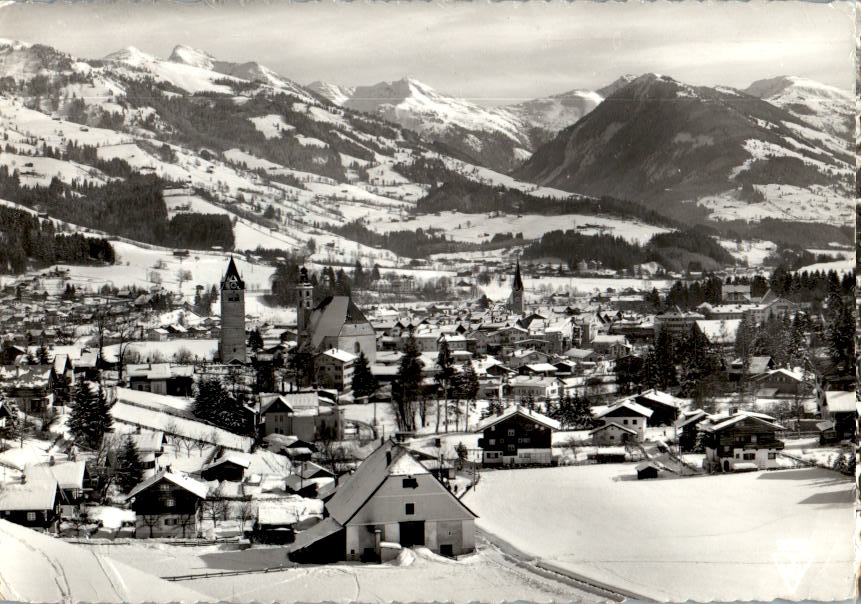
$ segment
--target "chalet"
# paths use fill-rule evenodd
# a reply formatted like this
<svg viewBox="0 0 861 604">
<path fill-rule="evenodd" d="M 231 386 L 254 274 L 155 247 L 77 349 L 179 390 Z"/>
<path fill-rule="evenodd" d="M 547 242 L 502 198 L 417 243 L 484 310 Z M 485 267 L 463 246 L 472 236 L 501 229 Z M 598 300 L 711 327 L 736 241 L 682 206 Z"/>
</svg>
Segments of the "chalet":
<svg viewBox="0 0 861 604">
<path fill-rule="evenodd" d="M 0 519 L 31 528 L 57 532 L 60 517 L 62 496 L 56 480 L 36 480 L 13 484 L 6 484 L 0 491 Z"/>
<path fill-rule="evenodd" d="M 590 345 L 596 354 L 606 359 L 616 359 L 628 353 L 631 348 L 624 335 L 605 335 L 601 334 L 594 337 Z"/>
<path fill-rule="evenodd" d="M 797 306 L 792 302 L 776 295 L 773 291 L 769 289 L 760 301 L 746 309 L 744 314 L 751 319 L 757 324 L 761 324 L 771 317 L 783 317 L 781 316 L 793 317 L 796 312 Z"/>
<path fill-rule="evenodd" d="M 257 513 L 253 527 L 251 538 L 253 542 L 276 544 L 292 543 L 295 537 L 295 530 L 299 530 L 315 524 L 322 520 L 324 512 L 324 503 L 320 500 L 294 495 L 269 500 L 265 499 L 257 502 Z"/>
<path fill-rule="evenodd" d="M 477 443 L 483 451 L 482 463 L 486 465 L 530 465 L 534 464 L 547 465 L 552 464 L 551 436 L 553 431 L 560 429 L 560 422 L 515 404 L 496 415 L 492 415 L 479 422 L 474 431 L 483 434 Z"/>
<path fill-rule="evenodd" d="M 751 294 L 751 289 L 750 284 L 723 284 L 721 293 L 722 297 L 722 302 L 729 303 L 743 303 L 750 302 Z"/>
<path fill-rule="evenodd" d="M 559 398 L 560 381 L 556 378 L 537 375 L 520 375 L 511 378 L 503 388 L 507 396 L 519 401 L 524 401 L 530 399 L 537 401 L 545 401 Z"/>
<path fill-rule="evenodd" d="M 263 431 L 263 436 L 270 434 L 294 435 L 307 442 L 315 442 L 322 433 L 327 431 L 339 435 L 341 425 L 339 409 L 336 403 L 314 390 L 279 394 L 271 394 L 261 395 L 261 406 L 259 421 Z"/>
<path fill-rule="evenodd" d="M 142 482 L 131 490 L 127 498 L 136 514 L 135 537 L 185 537 L 197 535 L 202 505 L 207 496 L 208 488 L 206 484 L 180 474 L 167 471 L 161 471 Z"/>
<path fill-rule="evenodd" d="M 404 547 L 423 546 L 440 555 L 455 556 L 475 551 L 474 526 L 475 515 L 418 461 L 406 447 L 389 440 L 368 456 L 337 490 L 326 506 L 328 517 L 322 522 L 298 535 L 288 554 L 291 559 L 305 561 L 328 559 L 383 561 L 383 543 L 396 543 Z"/>
<path fill-rule="evenodd" d="M 332 348 L 321 353 L 314 358 L 315 372 L 318 385 L 325 388 L 334 388 L 340 391 L 351 389 L 354 366 L 357 356 L 343 350 Z"/>
<path fill-rule="evenodd" d="M 721 471 L 727 472 L 735 470 L 777 468 L 778 464 L 777 459 L 778 452 L 784 448 L 784 443 L 776 438 L 776 433 L 786 429 L 774 421 L 773 417 L 764 414 L 745 411 L 739 412 L 731 410 L 729 414 L 706 419 L 697 426 L 703 431 L 706 456 L 703 464 L 708 472 Z"/>
<path fill-rule="evenodd" d="M 245 455 L 234 452 L 229 452 L 217 459 L 202 467 L 200 471 L 201 478 L 207 481 L 220 481 L 240 482 L 244 479 L 245 472 L 250 466 L 250 459 Z"/>
<path fill-rule="evenodd" d="M 125 374 L 129 381 L 129 389 L 148 392 L 173 396 L 191 396 L 194 370 L 194 366 L 172 366 L 168 363 L 149 363 L 145 364 L 131 364 L 126 367 Z"/>
<path fill-rule="evenodd" d="M 785 368 L 777 368 L 758 375 L 751 378 L 751 382 L 756 389 L 759 396 L 796 396 L 802 393 L 805 383 L 802 374 Z"/>
<path fill-rule="evenodd" d="M 28 415 L 36 415 L 46 412 L 53 404 L 53 365 L 32 365 L 27 367 L 13 366 L 5 366 L 0 369 L 0 385 L 7 400 L 17 405 L 18 409 Z"/>
<path fill-rule="evenodd" d="M 770 356 L 752 356 L 749 361 L 746 373 L 748 378 L 754 379 L 758 376 L 763 375 L 774 369 L 774 362 Z M 743 359 L 737 358 L 730 363 L 728 370 L 728 380 L 736 382 L 740 380 L 744 371 Z"/>
<path fill-rule="evenodd" d="M 285 455 L 293 462 L 309 461 L 312 455 L 316 450 L 315 444 L 307 441 L 304 441 L 293 435 L 283 435 L 275 433 L 270 433 L 263 438 L 268 449 L 273 452 Z"/>
<path fill-rule="evenodd" d="M 817 402 L 818 413 L 822 421 L 816 424 L 820 434 L 820 442 L 829 443 L 855 439 L 856 420 L 856 395 L 854 391 L 843 391 L 827 390 L 821 392 Z"/>
<path fill-rule="evenodd" d="M 95 486 L 95 481 L 91 476 L 84 461 L 69 461 L 43 464 L 30 465 L 25 470 L 28 482 L 56 482 L 60 490 L 61 498 L 61 508 L 64 515 L 72 515 L 77 508 L 87 499 Z"/>
<path fill-rule="evenodd" d="M 589 435 L 592 439 L 592 443 L 597 446 L 612 446 L 638 442 L 639 433 L 630 426 L 624 426 L 619 422 L 609 421 L 590 431 Z"/>
<path fill-rule="evenodd" d="M 594 419 L 601 420 L 605 424 L 615 423 L 624 428 L 627 428 L 636 432 L 635 442 L 643 442 L 645 439 L 645 431 L 648 420 L 652 417 L 653 411 L 631 400 L 623 400 L 596 414 Z"/>
<path fill-rule="evenodd" d="M 697 437 L 700 432 L 697 427 L 697 425 L 710 417 L 703 409 L 697 409 L 692 411 L 684 412 L 674 425 L 678 434 L 679 446 L 683 452 L 692 452 L 696 447 Z"/>
<path fill-rule="evenodd" d="M 632 397 L 634 402 L 641 406 L 651 410 L 653 412 L 649 419 L 649 423 L 654 426 L 665 425 L 672 425 L 678 417 L 681 404 L 680 400 L 668 393 L 662 392 L 655 389 L 649 389 Z"/>
</svg>

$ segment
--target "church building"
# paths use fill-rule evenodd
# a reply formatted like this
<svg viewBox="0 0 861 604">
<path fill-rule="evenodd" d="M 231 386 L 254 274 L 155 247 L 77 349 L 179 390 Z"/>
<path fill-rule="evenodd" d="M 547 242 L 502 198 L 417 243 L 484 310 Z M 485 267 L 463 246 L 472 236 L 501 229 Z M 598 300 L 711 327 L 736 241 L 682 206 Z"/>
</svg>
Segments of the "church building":
<svg viewBox="0 0 861 604">
<path fill-rule="evenodd" d="M 371 365 L 376 361 L 376 331 L 362 312 L 352 301 L 349 296 L 327 296 L 315 306 L 313 294 L 313 286 L 308 279 L 307 270 L 303 267 L 300 271 L 300 278 L 297 288 L 298 299 L 297 318 L 298 347 L 307 346 L 313 354 L 333 349 L 344 351 L 356 356 L 363 352 Z"/>
<path fill-rule="evenodd" d="M 247 363 L 245 317 L 245 284 L 238 272 L 232 256 L 221 284 L 221 333 L 219 347 L 219 356 L 222 363 L 239 363 L 243 364 Z"/>
</svg>

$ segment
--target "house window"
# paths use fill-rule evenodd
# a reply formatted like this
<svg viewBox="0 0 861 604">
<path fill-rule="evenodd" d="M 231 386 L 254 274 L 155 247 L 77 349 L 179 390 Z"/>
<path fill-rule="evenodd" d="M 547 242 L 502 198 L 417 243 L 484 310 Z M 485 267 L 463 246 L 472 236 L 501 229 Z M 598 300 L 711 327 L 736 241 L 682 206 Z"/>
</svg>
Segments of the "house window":
<svg viewBox="0 0 861 604">
<path fill-rule="evenodd" d="M 752 444 L 756 444 L 757 442 L 757 435 L 755 434 L 751 434 L 750 437 L 750 441 Z"/>
<path fill-rule="evenodd" d="M 171 489 L 171 485 L 168 483 L 161 483 L 160 486 L 160 490 L 163 491 L 170 491 Z"/>
<path fill-rule="evenodd" d="M 627 419 L 623 419 L 623 425 L 628 425 L 628 421 Z"/>
<path fill-rule="evenodd" d="M 354 352 L 358 354 L 359 353 L 361 352 L 361 347 L 359 342 L 356 342 L 354 345 Z"/>
<path fill-rule="evenodd" d="M 496 443 L 496 439 L 489 439 L 488 444 L 491 445 L 495 445 Z"/>
<path fill-rule="evenodd" d="M 491 432 L 494 432 L 495 430 L 495 426 L 491 426 L 490 429 Z"/>
<path fill-rule="evenodd" d="M 515 445 L 513 444 L 508 444 L 507 447 L 508 451 L 515 451 Z"/>
<path fill-rule="evenodd" d="M 769 452 L 768 455 L 768 459 L 771 460 L 776 460 L 777 454 L 774 452 Z"/>
<path fill-rule="evenodd" d="M 165 518 L 164 521 L 164 525 L 167 526 L 173 526 L 177 524 L 177 519 L 175 518 Z"/>
<path fill-rule="evenodd" d="M 35 521 L 36 519 L 36 512 L 27 512 L 27 520 L 30 521 Z"/>
<path fill-rule="evenodd" d="M 635 419 L 632 419 L 631 422 L 632 420 L 632 425 L 637 425 L 637 421 L 639 420 Z"/>
<path fill-rule="evenodd" d="M 417 488 L 418 484 L 416 478 L 406 478 L 402 480 L 402 487 L 405 488 Z"/>
<path fill-rule="evenodd" d="M 164 503 L 165 507 L 175 507 L 176 503 L 175 499 L 173 497 L 169 497 L 165 499 Z"/>
<path fill-rule="evenodd" d="M 609 436 L 609 440 L 615 440 L 615 436 L 611 434 Z"/>
<path fill-rule="evenodd" d="M 525 427 L 525 431 L 532 431 L 533 429 L 533 425 L 526 425 Z"/>
<path fill-rule="evenodd" d="M 415 514 L 414 503 L 406 503 L 405 506 L 405 514 L 408 515 L 413 515 Z"/>
<path fill-rule="evenodd" d="M 513 429 L 508 429 L 507 434 L 510 438 L 511 437 L 515 436 L 515 430 Z"/>
<path fill-rule="evenodd" d="M 755 453 L 745 453 L 743 459 L 746 460 L 754 460 L 755 458 Z"/>
</svg>

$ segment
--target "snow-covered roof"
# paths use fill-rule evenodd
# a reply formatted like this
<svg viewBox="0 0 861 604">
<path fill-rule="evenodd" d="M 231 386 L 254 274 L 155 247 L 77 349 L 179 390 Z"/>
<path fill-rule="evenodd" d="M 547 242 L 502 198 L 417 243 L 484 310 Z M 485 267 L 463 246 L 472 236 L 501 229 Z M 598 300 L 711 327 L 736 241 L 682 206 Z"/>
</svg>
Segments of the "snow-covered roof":
<svg viewBox="0 0 861 604">
<path fill-rule="evenodd" d="M 61 489 L 79 489 L 83 488 L 86 465 L 84 461 L 68 461 L 66 462 L 57 462 L 52 465 L 43 463 L 43 464 L 32 465 L 25 468 L 25 474 L 29 480 L 37 481 L 42 480 L 50 482 L 52 480 L 58 484 Z"/>
<path fill-rule="evenodd" d="M 352 353 L 336 348 L 332 348 L 323 352 L 322 354 L 329 357 L 334 359 L 342 363 L 348 363 L 353 361 L 358 357 Z"/>
<path fill-rule="evenodd" d="M 227 452 L 215 460 L 201 468 L 202 471 L 216 467 L 225 463 L 232 463 L 246 469 L 250 466 L 250 457 L 246 454 L 235 452 Z"/>
<path fill-rule="evenodd" d="M 208 491 L 208 487 L 207 483 L 199 481 L 175 472 L 161 471 L 140 483 L 129 492 L 127 498 L 130 498 L 147 489 L 164 479 L 169 481 L 179 487 L 188 491 L 202 499 L 206 498 Z"/>
<path fill-rule="evenodd" d="M 557 367 L 549 363 L 537 363 L 525 365 L 530 370 L 538 373 L 549 372 L 553 372 L 557 371 Z"/>
<path fill-rule="evenodd" d="M 25 483 L 7 484 L 0 491 L 0 511 L 35 511 L 52 509 L 55 504 L 58 487 L 56 480 L 41 478 L 36 480 L 29 480 Z"/>
<path fill-rule="evenodd" d="M 641 415 L 647 418 L 652 417 L 653 411 L 631 400 L 625 400 L 611 406 L 595 415 L 595 419 L 599 419 L 617 411 L 617 410 L 626 409 L 637 415 Z"/>
<path fill-rule="evenodd" d="M 854 391 L 830 391 L 825 391 L 825 402 L 830 413 L 853 413 L 856 409 L 856 395 Z"/>
<path fill-rule="evenodd" d="M 680 401 L 671 394 L 654 389 L 649 389 L 633 397 L 637 399 L 643 398 L 666 406 L 677 408 L 680 406 Z"/>
<path fill-rule="evenodd" d="M 699 427 L 708 432 L 718 432 L 749 419 L 762 424 L 776 431 L 781 431 L 787 429 L 775 422 L 773 417 L 767 415 L 754 412 L 744 411 L 740 411 L 728 416 L 723 416 L 702 422 Z"/>
<path fill-rule="evenodd" d="M 489 427 L 514 416 L 519 415 L 553 430 L 557 430 L 561 429 L 561 424 L 557 421 L 537 412 L 518 405 L 513 405 L 504 410 L 501 414 L 489 416 L 478 423 L 472 432 L 482 432 Z"/>
<path fill-rule="evenodd" d="M 323 516 L 324 502 L 319 499 L 304 498 L 295 494 L 275 499 L 265 499 L 257 501 L 257 522 L 262 525 L 290 526 L 308 518 Z"/>
</svg>

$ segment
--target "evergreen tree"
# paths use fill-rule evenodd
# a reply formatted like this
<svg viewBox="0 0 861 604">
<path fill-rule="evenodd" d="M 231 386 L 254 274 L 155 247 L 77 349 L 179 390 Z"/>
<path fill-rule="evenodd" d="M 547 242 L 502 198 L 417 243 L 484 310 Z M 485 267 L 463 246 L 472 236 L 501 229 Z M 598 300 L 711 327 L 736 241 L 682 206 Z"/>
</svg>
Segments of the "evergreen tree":
<svg viewBox="0 0 861 604">
<path fill-rule="evenodd" d="M 855 375 L 855 355 L 854 346 L 855 324 L 852 306 L 843 299 L 839 298 L 829 323 L 827 334 L 829 356 L 839 372 L 843 375 Z"/>
<path fill-rule="evenodd" d="M 136 446 L 130 434 L 129 434 L 123 447 L 119 453 L 117 461 L 117 480 L 123 492 L 127 493 L 143 480 L 143 475 L 140 457 Z"/>
<path fill-rule="evenodd" d="M 675 343 L 670 333 L 665 329 L 661 329 L 658 333 L 656 337 L 654 349 L 654 358 L 656 374 L 656 378 L 658 385 L 662 390 L 666 390 L 677 384 Z"/>
<path fill-rule="evenodd" d="M 249 348 L 253 351 L 258 351 L 262 349 L 264 345 L 262 336 L 260 332 L 259 328 L 254 328 L 256 329 L 252 330 L 249 336 Z"/>
<path fill-rule="evenodd" d="M 449 393 L 455 373 L 453 358 L 447 340 L 444 339 L 440 345 L 437 357 L 437 363 L 438 369 L 434 377 L 435 380 L 442 389 L 443 395 L 443 407 L 445 410 L 445 420 L 446 433 L 448 430 L 448 401 Z M 436 428 L 436 432 L 439 432 L 440 412 L 439 399 L 437 401 Z"/>
<path fill-rule="evenodd" d="M 415 425 L 415 411 L 414 406 L 420 390 L 422 375 L 422 365 L 420 361 L 420 352 L 411 327 L 402 359 L 400 363 L 398 372 L 393 383 L 392 392 L 401 429 L 408 431 L 414 430 Z"/>
<path fill-rule="evenodd" d="M 372 373 L 369 366 L 367 358 L 362 350 L 359 355 L 354 366 L 354 371 L 351 386 L 354 398 L 361 398 L 370 397 L 376 392 L 379 387 L 378 379 Z"/>
<path fill-rule="evenodd" d="M 82 381 L 76 385 L 67 423 L 68 429 L 77 445 L 90 449 L 97 449 L 100 445 L 105 434 L 113 429 L 113 422 L 110 410 L 112 405 L 108 403 L 104 390 L 99 386 L 94 393 L 89 383 Z"/>
</svg>

